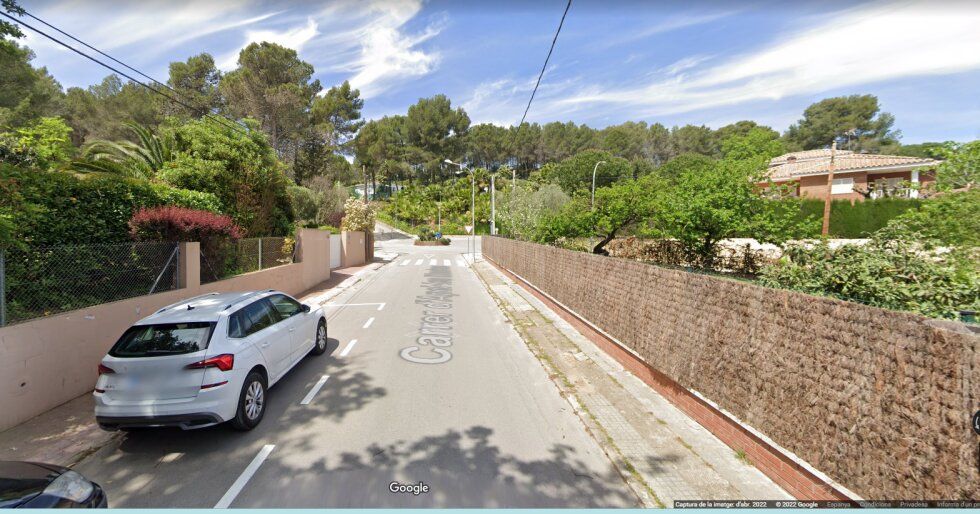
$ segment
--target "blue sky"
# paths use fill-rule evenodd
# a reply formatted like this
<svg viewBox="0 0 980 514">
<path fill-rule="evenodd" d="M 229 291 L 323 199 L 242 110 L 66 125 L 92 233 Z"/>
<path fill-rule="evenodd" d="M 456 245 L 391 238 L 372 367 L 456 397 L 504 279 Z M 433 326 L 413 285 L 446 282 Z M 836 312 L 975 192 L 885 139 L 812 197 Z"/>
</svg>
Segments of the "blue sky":
<svg viewBox="0 0 980 514">
<path fill-rule="evenodd" d="M 775 2 L 575 0 L 528 120 L 539 122 L 570 120 L 599 127 L 628 120 L 659 122 L 666 125 L 705 124 L 714 128 L 747 118 L 782 130 L 799 118 L 808 104 L 833 95 L 877 94 L 883 109 L 895 115 L 905 144 L 936 140 L 973 140 L 980 136 L 980 2 L 959 1 L 845 2 L 841 1 Z M 301 57 L 312 64 L 325 88 L 347 79 L 363 91 L 366 118 L 402 113 L 419 98 L 444 93 L 467 110 L 473 121 L 512 125 L 519 120 L 563 10 L 565 0 L 503 1 L 492 2 L 391 0 L 318 2 L 174 1 L 25 0 L 20 3 L 32 13 L 163 81 L 168 63 L 205 51 L 212 54 L 222 69 L 234 69 L 237 52 L 251 41 L 269 40 L 297 49 Z M 108 72 L 32 33 L 25 41 L 38 54 L 34 64 L 46 66 L 64 86 L 85 86 L 100 81 Z"/>
</svg>

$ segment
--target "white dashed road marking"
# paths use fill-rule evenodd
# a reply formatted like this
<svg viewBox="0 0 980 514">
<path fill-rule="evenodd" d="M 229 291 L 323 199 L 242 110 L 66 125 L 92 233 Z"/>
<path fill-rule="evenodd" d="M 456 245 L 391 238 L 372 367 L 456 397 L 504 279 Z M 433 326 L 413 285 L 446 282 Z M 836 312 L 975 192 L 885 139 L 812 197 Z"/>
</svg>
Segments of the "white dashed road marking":
<svg viewBox="0 0 980 514">
<path fill-rule="evenodd" d="M 370 317 L 365 323 L 362 328 L 365 329 L 369 328 L 374 321 L 375 319 L 374 317 Z"/>
<path fill-rule="evenodd" d="M 270 444 L 264 446 L 229 489 L 216 504 L 214 508 L 228 508 L 238 495 L 275 447 L 275 445 Z"/>
<path fill-rule="evenodd" d="M 303 399 L 300 403 L 302 405 L 308 405 L 323 386 L 329 378 L 329 375 L 323 375 L 317 383 L 313 387 Z"/>
<path fill-rule="evenodd" d="M 423 259 L 418 259 L 415 263 L 415 265 L 422 265 L 423 263 Z"/>
<path fill-rule="evenodd" d="M 437 260 L 435 259 L 431 259 L 429 263 L 430 266 L 433 266 L 437 264 Z"/>
<path fill-rule="evenodd" d="M 341 357 L 344 357 L 348 355 L 357 342 L 358 340 L 356 339 L 352 339 L 348 344 L 342 351 L 340 354 Z"/>
<path fill-rule="evenodd" d="M 410 259 L 406 259 L 401 261 L 400 266 L 405 266 L 410 264 L 411 260 Z"/>
<path fill-rule="evenodd" d="M 448 259 L 444 259 L 443 264 L 445 266 L 451 266 L 452 262 Z"/>
</svg>

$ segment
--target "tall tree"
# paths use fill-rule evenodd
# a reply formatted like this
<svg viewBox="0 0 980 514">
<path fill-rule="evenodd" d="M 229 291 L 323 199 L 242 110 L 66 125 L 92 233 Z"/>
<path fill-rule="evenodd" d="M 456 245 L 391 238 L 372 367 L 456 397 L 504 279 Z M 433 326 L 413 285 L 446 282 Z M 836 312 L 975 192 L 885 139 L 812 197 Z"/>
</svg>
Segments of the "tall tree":
<svg viewBox="0 0 980 514">
<path fill-rule="evenodd" d="M 580 126 L 570 121 L 566 123 L 556 122 L 547 123 L 542 127 L 541 138 L 541 151 L 544 162 L 558 162 L 582 151 L 596 147 L 596 134 L 594 130 L 584 124 Z"/>
<path fill-rule="evenodd" d="M 312 124 L 323 129 L 329 130 L 333 144 L 342 152 L 348 152 L 348 144 L 357 132 L 366 123 L 362 119 L 361 111 L 364 105 L 364 100 L 360 98 L 360 91 L 351 87 L 350 82 L 345 80 L 341 85 L 332 87 L 322 96 L 316 98 L 313 102 L 311 110 Z"/>
<path fill-rule="evenodd" d="M 846 138 L 840 148 L 858 151 L 879 151 L 884 147 L 896 145 L 901 131 L 893 130 L 894 116 L 886 112 L 881 112 L 877 97 L 870 95 L 853 95 L 825 99 L 811 105 L 804 111 L 803 118 L 789 128 L 783 137 L 791 148 L 806 150 L 828 147 L 835 138 Z"/>
<path fill-rule="evenodd" d="M 460 159 L 464 152 L 463 139 L 470 125 L 470 118 L 462 108 L 453 109 L 449 98 L 440 94 L 429 98 L 423 98 L 409 108 L 404 121 L 404 128 L 408 143 L 422 151 L 417 157 L 422 162 L 417 162 L 425 167 L 430 173 L 443 168 L 441 164 L 444 159 Z"/>
<path fill-rule="evenodd" d="M 60 86 L 44 68 L 35 68 L 30 64 L 34 56 L 32 51 L 11 41 L 0 39 L 0 83 L 0 129 L 18 127 L 44 116 L 50 116 L 61 113 L 63 94 Z"/>
<path fill-rule="evenodd" d="M 510 135 L 506 128 L 487 123 L 470 127 L 465 138 L 466 158 L 471 164 L 491 170 L 495 170 L 504 165 L 509 157 Z"/>
<path fill-rule="evenodd" d="M 147 127 L 157 127 L 162 120 L 162 101 L 160 97 L 138 84 L 122 81 L 117 75 L 108 75 L 101 83 L 90 86 L 86 89 L 76 88 L 69 88 L 65 100 L 65 108 L 66 120 L 73 129 L 73 139 L 78 144 L 96 139 L 107 140 L 138 140 L 126 124 L 134 123 Z"/>
<path fill-rule="evenodd" d="M 295 156 L 302 130 L 308 122 L 308 112 L 315 96 L 321 89 L 320 81 L 312 79 L 313 66 L 300 60 L 296 51 L 271 42 L 251 43 L 240 52 L 237 69 L 225 75 L 218 88 L 226 99 L 229 111 L 238 116 L 247 116 L 257 119 L 270 139 L 270 143 L 280 156 Z"/>
<path fill-rule="evenodd" d="M 512 126 L 509 130 L 512 143 L 511 150 L 513 154 L 515 168 L 518 173 L 527 176 L 531 170 L 538 168 L 544 161 L 544 147 L 542 143 L 542 129 L 539 124 L 525 122 L 521 127 Z"/>
<path fill-rule="evenodd" d="M 717 142 L 710 128 L 706 126 L 697 126 L 688 124 L 682 127 L 674 127 L 671 132 L 671 139 L 674 150 L 677 154 L 692 153 L 697 153 L 708 156 L 716 156 L 718 153 L 718 147 Z"/>
<path fill-rule="evenodd" d="M 192 110 L 174 102 L 167 100 L 165 104 L 165 114 L 197 119 L 205 113 L 214 113 L 221 109 L 222 103 L 218 90 L 221 77 L 221 73 L 216 67 L 212 56 L 206 52 L 192 57 L 182 62 L 170 62 L 168 85 L 174 89 L 181 102 L 192 107 Z"/>
</svg>

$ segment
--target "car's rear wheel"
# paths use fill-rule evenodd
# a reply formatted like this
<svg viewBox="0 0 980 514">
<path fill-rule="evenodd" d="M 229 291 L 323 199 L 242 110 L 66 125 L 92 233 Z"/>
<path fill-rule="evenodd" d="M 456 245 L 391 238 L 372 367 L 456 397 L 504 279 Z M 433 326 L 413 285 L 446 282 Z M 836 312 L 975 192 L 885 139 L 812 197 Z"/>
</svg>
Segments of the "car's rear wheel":
<svg viewBox="0 0 980 514">
<path fill-rule="evenodd" d="M 266 410 L 267 396 L 267 387 L 264 377 L 257 371 L 252 371 L 245 379 L 240 396 L 236 415 L 231 421 L 232 426 L 236 429 L 245 431 L 253 429 L 262 419 Z"/>
<path fill-rule="evenodd" d="M 314 349 L 310 350 L 313 355 L 322 355 L 327 350 L 327 330 L 325 321 L 322 319 L 318 322 L 316 334 Z"/>
</svg>

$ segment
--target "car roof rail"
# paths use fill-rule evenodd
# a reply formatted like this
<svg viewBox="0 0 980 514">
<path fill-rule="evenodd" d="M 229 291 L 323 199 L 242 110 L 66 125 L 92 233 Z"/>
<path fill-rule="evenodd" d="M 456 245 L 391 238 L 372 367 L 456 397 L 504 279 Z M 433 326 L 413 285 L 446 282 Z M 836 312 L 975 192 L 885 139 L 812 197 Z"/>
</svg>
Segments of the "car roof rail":
<svg viewBox="0 0 980 514">
<path fill-rule="evenodd" d="M 224 311 L 227 310 L 234 306 L 239 304 L 248 299 L 260 294 L 275 291 L 274 289 L 270 289 L 266 290 L 260 291 L 255 291 L 241 297 L 237 299 L 233 302 L 227 305 L 220 310 Z"/>
<path fill-rule="evenodd" d="M 191 302 L 209 296 L 218 295 L 218 292 L 210 292 L 187 299 L 175 302 L 160 309 L 153 314 L 161 313 L 169 309 L 179 305 Z"/>
</svg>

